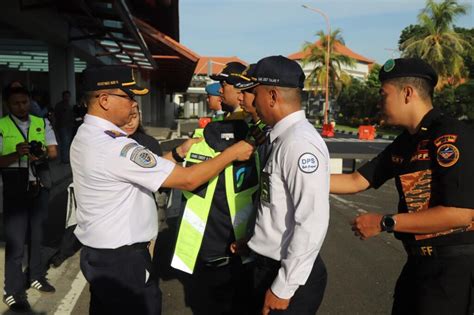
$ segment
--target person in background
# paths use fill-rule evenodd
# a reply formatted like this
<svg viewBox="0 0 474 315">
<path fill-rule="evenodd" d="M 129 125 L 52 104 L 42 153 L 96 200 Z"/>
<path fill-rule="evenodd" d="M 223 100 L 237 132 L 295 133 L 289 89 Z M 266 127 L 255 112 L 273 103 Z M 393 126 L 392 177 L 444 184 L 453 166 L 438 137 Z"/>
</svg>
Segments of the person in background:
<svg viewBox="0 0 474 315">
<path fill-rule="evenodd" d="M 219 90 L 221 89 L 220 83 L 211 83 L 213 84 L 208 84 L 205 89 L 207 96 L 208 109 L 212 111 L 212 120 L 215 121 L 223 120 L 225 113 L 222 109 L 222 104 L 221 106 L 222 101 Z"/>
<path fill-rule="evenodd" d="M 49 190 L 51 186 L 51 179 L 47 161 L 57 157 L 57 145 L 55 135 L 48 120 L 43 118 L 30 115 L 30 97 L 28 91 L 22 86 L 7 88 L 4 95 L 9 110 L 9 114 L 0 119 L 0 165 L 3 182 L 3 219 L 5 230 L 5 283 L 3 301 L 13 311 L 25 312 L 31 309 L 26 292 L 27 287 L 31 287 L 42 292 L 54 292 L 55 288 L 46 280 L 46 262 L 42 260 L 44 256 L 42 245 L 44 224 L 48 211 Z M 25 251 L 25 243 L 29 246 L 28 272 L 24 275 L 22 263 Z"/>
<path fill-rule="evenodd" d="M 71 103 L 70 105 L 71 92 L 67 91 L 63 91 L 62 96 L 62 100 L 56 104 L 54 110 L 55 122 L 55 126 L 59 139 L 59 145 L 61 160 L 62 163 L 69 164 L 69 149 L 71 144 L 74 125 L 74 116 Z"/>
</svg>

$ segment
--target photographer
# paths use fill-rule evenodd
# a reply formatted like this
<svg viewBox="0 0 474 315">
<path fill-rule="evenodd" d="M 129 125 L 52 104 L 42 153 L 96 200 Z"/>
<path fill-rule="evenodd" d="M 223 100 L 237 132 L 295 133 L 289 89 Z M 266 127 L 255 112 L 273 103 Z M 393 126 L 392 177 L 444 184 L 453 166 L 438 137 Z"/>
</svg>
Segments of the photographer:
<svg viewBox="0 0 474 315">
<path fill-rule="evenodd" d="M 49 121 L 29 114 L 30 100 L 28 91 L 24 87 L 8 88 L 4 95 L 10 114 L 0 119 L 0 166 L 2 173 L 3 184 L 4 220 L 6 245 L 5 258 L 5 284 L 3 301 L 14 311 L 30 311 L 30 306 L 27 299 L 26 290 L 30 286 L 42 292 L 55 292 L 54 287 L 49 284 L 45 277 L 46 270 L 45 263 L 41 259 L 41 246 L 43 238 L 43 223 L 47 216 L 47 208 L 49 192 L 51 185 L 47 160 L 57 158 L 57 142 Z M 22 270 L 22 264 L 25 242 L 29 248 L 28 267 L 29 273 L 25 276 Z"/>
</svg>

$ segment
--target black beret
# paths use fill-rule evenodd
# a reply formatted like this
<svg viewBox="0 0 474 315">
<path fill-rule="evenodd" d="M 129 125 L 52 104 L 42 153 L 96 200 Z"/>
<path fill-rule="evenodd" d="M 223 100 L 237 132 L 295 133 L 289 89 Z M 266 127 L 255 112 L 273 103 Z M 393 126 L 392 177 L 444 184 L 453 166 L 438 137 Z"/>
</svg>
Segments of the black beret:
<svg viewBox="0 0 474 315">
<path fill-rule="evenodd" d="M 417 58 L 401 58 L 397 59 L 388 59 L 380 70 L 379 75 L 380 83 L 394 78 L 407 77 L 417 77 L 426 79 L 433 85 L 431 86 L 436 86 L 438 79 L 437 73 L 435 71 L 430 65 L 421 59 Z"/>
</svg>

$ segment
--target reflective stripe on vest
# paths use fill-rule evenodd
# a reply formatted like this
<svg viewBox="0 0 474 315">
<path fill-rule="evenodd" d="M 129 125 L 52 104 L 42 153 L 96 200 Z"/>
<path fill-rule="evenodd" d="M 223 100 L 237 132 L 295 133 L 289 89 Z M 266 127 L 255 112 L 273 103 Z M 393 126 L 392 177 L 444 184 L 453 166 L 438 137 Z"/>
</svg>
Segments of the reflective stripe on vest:
<svg viewBox="0 0 474 315">
<path fill-rule="evenodd" d="M 12 119 L 9 115 L 8 115 L 0 119 L 0 134 L 2 134 L 3 141 L 3 145 L 1 155 L 6 155 L 12 153 L 16 151 L 16 145 L 23 142 L 38 141 L 45 145 L 45 122 L 43 118 L 38 117 L 31 115 L 29 115 L 30 124 L 27 135 L 28 139 L 24 139 L 24 137 L 21 132 L 19 128 Z M 29 157 L 24 156 L 20 159 L 25 160 Z"/>
<path fill-rule="evenodd" d="M 204 198 L 187 191 L 183 191 L 183 194 L 187 200 L 181 221 L 171 266 L 175 268 L 191 274 L 193 272 L 201 246 L 211 206 L 219 176 L 216 176 L 209 181 L 207 187 Z M 234 189 L 234 182 L 233 165 L 231 164 L 224 169 L 225 175 L 226 195 L 230 214 L 236 241 L 246 236 L 248 220 L 254 210 L 252 196 L 260 189 L 258 184 L 243 191 L 236 193 Z M 220 154 L 220 152 L 216 152 L 204 141 L 194 144 L 188 152 L 186 160 L 195 163 L 202 163 L 207 157 L 212 158 Z M 257 154 L 255 154 L 255 161 L 257 170 L 260 170 L 259 161 Z M 257 171 L 259 178 L 261 174 Z"/>
</svg>

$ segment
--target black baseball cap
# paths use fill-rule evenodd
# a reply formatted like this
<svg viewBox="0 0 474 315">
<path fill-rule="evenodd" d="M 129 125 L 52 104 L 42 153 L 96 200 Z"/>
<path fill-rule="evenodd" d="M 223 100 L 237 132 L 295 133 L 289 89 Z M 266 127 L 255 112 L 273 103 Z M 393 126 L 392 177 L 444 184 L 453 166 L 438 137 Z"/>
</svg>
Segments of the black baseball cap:
<svg viewBox="0 0 474 315">
<path fill-rule="evenodd" d="M 226 65 L 219 74 L 213 75 L 210 76 L 210 78 L 216 81 L 224 81 L 229 84 L 234 85 L 237 83 L 242 73 L 246 68 L 247 67 L 243 64 L 239 62 L 230 62 L 226 64 Z"/>
<path fill-rule="evenodd" d="M 261 59 L 257 64 L 255 68 L 253 81 L 262 85 L 267 85 L 303 89 L 305 79 L 305 75 L 300 65 L 295 61 L 280 55 L 278 56 L 272 56 Z"/>
<path fill-rule="evenodd" d="M 136 83 L 132 68 L 121 65 L 107 65 L 103 66 L 97 66 L 86 68 L 83 72 L 83 79 L 84 91 L 94 91 L 106 89 L 121 89 L 130 96 L 141 95 L 147 94 L 150 91 L 146 88 L 139 87 Z"/>
<path fill-rule="evenodd" d="M 427 63 L 421 59 L 417 58 L 400 58 L 396 59 L 391 59 L 387 60 L 380 70 L 379 73 L 379 77 L 380 83 L 394 78 L 407 77 L 416 77 L 423 78 L 427 80 L 431 83 L 433 87 L 436 86 L 438 80 L 438 76 L 434 69 Z"/>
<path fill-rule="evenodd" d="M 245 90 L 250 89 L 259 84 L 252 80 L 255 79 L 254 74 L 256 66 L 256 62 L 248 66 L 242 73 L 240 77 L 239 76 L 238 81 L 234 86 L 234 87 L 241 90 Z"/>
</svg>

